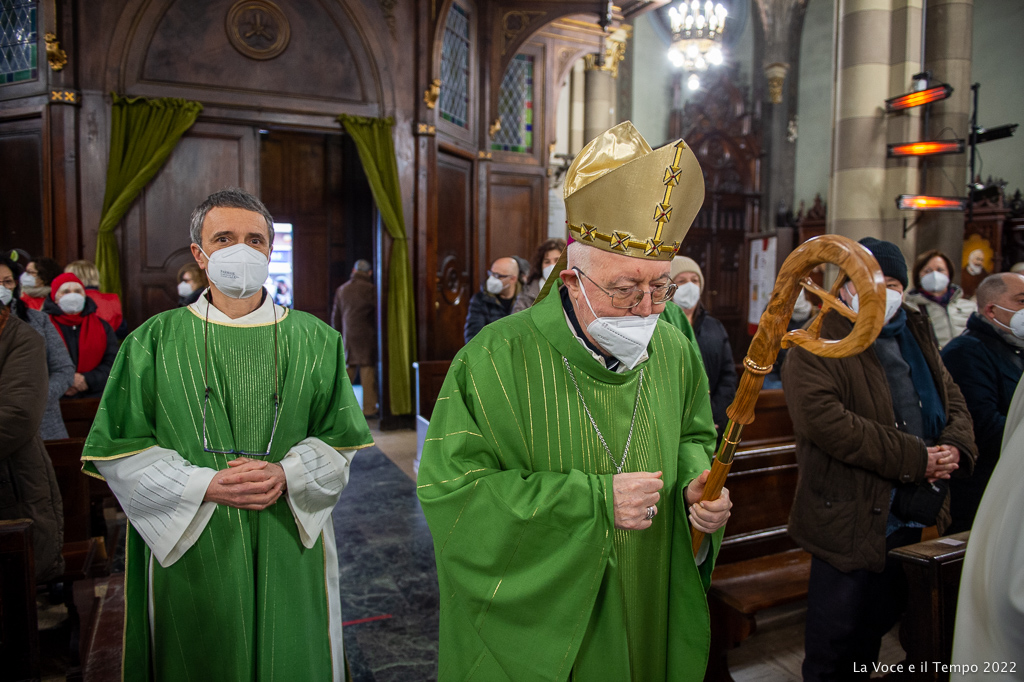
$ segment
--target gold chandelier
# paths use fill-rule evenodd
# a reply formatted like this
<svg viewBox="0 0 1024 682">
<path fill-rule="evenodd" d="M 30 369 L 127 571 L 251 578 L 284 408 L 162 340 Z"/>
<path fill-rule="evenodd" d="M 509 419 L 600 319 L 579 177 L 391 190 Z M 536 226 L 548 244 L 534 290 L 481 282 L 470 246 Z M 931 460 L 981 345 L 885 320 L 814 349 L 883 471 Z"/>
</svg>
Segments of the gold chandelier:
<svg viewBox="0 0 1024 682">
<path fill-rule="evenodd" d="M 716 4 L 709 0 L 703 3 L 699 0 L 682 0 L 678 5 L 670 8 L 668 13 L 672 31 L 672 43 L 668 53 L 668 58 L 675 67 L 689 71 L 690 75 L 687 82 L 689 88 L 694 91 L 700 87 L 700 74 L 712 66 L 722 65 L 724 57 L 721 45 L 728 10 L 720 3 Z"/>
</svg>

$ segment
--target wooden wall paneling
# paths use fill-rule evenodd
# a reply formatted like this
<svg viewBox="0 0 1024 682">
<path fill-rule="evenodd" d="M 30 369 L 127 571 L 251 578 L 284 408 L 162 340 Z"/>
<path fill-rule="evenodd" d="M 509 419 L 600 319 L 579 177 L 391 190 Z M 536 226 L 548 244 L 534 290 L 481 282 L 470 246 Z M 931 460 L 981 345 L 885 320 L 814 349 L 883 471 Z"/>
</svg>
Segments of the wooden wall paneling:
<svg viewBox="0 0 1024 682">
<path fill-rule="evenodd" d="M 0 167 L 5 169 L 4 189 L 0 196 L 0 248 L 22 247 L 33 255 L 52 253 L 52 241 L 50 231 L 45 228 L 44 175 L 44 123 L 41 111 L 26 118 L 8 119 L 0 118 Z"/>
<path fill-rule="evenodd" d="M 474 294 L 472 266 L 475 250 L 473 225 L 474 197 L 474 161 L 440 151 L 437 160 L 437 210 L 439 218 L 436 234 L 429 241 L 434 247 L 427 256 L 424 286 L 430 293 L 430 301 L 426 311 L 426 328 L 429 334 L 426 357 L 432 360 L 450 360 L 464 344 L 463 329 L 468 311 L 469 298 Z"/>
<path fill-rule="evenodd" d="M 291 37 L 284 50 L 272 59 L 251 59 L 231 45 L 226 27 L 233 0 L 128 0 L 115 29 L 108 62 L 117 79 L 108 86 L 119 91 L 155 97 L 166 96 L 199 99 L 208 104 L 248 108 L 258 96 L 261 106 L 283 111 L 300 111 L 336 115 L 339 111 L 377 117 L 394 108 L 394 94 L 388 70 L 378 65 L 373 55 L 391 54 L 392 46 L 386 41 L 387 31 L 366 30 L 383 22 L 367 14 L 361 3 L 294 0 L 278 0 L 277 4 L 282 11 Z M 265 12 L 261 19 L 276 32 L 285 28 Z M 325 60 L 345 68 L 310 68 L 310 64 L 323 64 Z M 245 34 L 244 14 L 238 29 Z"/>
<path fill-rule="evenodd" d="M 49 155 L 49 170 L 48 179 L 52 221 L 53 253 L 58 261 L 64 264 L 83 257 L 78 192 L 77 124 L 78 110 L 76 106 L 54 103 L 48 107 Z"/>
<path fill-rule="evenodd" d="M 513 172 L 503 169 L 493 168 L 490 174 L 489 204 L 488 211 L 489 218 L 485 237 L 486 251 L 480 272 L 484 274 L 495 258 L 513 255 L 518 255 L 528 259 L 546 234 L 546 213 L 547 179 L 543 172 Z"/>
<path fill-rule="evenodd" d="M 121 265 L 124 284 L 124 303 L 129 326 L 133 328 L 156 313 L 173 308 L 177 304 L 176 273 L 181 265 L 192 260 L 188 228 L 191 211 L 215 190 L 236 186 L 258 194 L 256 129 L 249 127 L 199 121 L 183 136 L 163 168 L 133 204 L 121 226 Z"/>
</svg>

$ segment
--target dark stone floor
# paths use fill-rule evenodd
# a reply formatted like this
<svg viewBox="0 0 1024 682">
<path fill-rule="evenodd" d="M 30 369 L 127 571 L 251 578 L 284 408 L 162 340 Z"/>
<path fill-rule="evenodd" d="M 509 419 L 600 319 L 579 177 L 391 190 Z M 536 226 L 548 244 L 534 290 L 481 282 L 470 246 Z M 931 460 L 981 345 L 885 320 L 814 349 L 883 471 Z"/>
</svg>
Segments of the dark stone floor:
<svg viewBox="0 0 1024 682">
<path fill-rule="evenodd" d="M 355 682 L 418 682 L 437 679 L 438 593 L 435 561 L 430 533 L 415 493 L 415 484 L 377 448 L 373 447 L 358 453 L 352 464 L 350 480 L 333 514 L 339 556 L 342 611 L 346 652 Z"/>
</svg>

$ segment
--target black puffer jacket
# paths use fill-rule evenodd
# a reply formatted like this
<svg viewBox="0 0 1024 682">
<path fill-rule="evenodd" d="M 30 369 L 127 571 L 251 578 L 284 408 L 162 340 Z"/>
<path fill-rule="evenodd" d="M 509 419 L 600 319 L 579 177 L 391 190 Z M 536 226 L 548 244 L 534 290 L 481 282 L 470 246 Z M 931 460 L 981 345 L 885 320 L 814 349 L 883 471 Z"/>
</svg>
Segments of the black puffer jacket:
<svg viewBox="0 0 1024 682">
<path fill-rule="evenodd" d="M 491 294 L 481 286 L 481 290 L 472 296 L 469 303 L 469 308 L 464 329 L 464 338 L 466 343 L 476 336 L 485 325 L 498 320 L 510 314 L 516 297 L 504 301 Z"/>
<path fill-rule="evenodd" d="M 38 431 L 46 408 L 48 377 L 44 339 L 25 322 L 10 314 L 8 308 L 0 306 L 0 520 L 28 518 L 34 522 L 32 531 L 37 582 L 46 582 L 61 576 L 64 570 L 63 551 L 63 515 L 62 500 L 51 461 Z"/>
<path fill-rule="evenodd" d="M 719 433 L 724 429 L 728 418 L 726 412 L 736 393 L 738 381 L 729 340 L 724 324 L 709 315 L 701 304 L 693 316 L 693 327 L 708 378 L 711 403 L 714 422 Z"/>
</svg>

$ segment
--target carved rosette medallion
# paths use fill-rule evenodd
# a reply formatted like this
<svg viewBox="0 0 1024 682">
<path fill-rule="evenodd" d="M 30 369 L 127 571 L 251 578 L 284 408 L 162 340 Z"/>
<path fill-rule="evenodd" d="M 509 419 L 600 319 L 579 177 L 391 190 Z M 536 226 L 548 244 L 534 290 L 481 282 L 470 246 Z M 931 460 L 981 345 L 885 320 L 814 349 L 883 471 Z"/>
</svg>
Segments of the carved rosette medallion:
<svg viewBox="0 0 1024 682">
<path fill-rule="evenodd" d="M 269 0 L 240 0 L 232 5 L 227 14 L 225 27 L 229 41 L 236 50 L 247 58 L 258 60 L 268 60 L 278 56 L 287 48 L 290 38 L 290 26 L 286 16 L 278 6 Z"/>
</svg>

